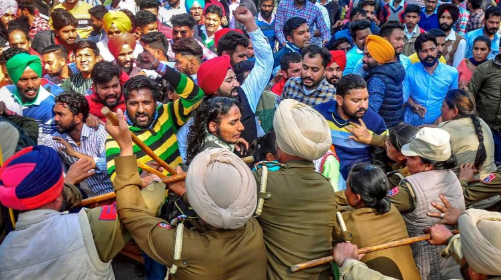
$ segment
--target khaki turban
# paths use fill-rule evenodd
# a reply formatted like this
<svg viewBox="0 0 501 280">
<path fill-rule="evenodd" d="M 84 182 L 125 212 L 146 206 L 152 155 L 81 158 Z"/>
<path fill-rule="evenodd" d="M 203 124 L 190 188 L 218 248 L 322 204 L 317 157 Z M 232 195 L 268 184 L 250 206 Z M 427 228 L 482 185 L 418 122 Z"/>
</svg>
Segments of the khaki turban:
<svg viewBox="0 0 501 280">
<path fill-rule="evenodd" d="M 375 35 L 369 35 L 366 40 L 366 46 L 368 51 L 373 58 L 380 64 L 384 64 L 389 62 L 393 60 L 395 56 L 395 51 L 393 47 L 390 42 L 383 38 L 379 36 Z"/>
<path fill-rule="evenodd" d="M 332 143 L 331 132 L 327 122 L 323 116 L 311 107 L 292 99 L 286 99 L 281 102 L 275 113 L 273 124 L 275 131 L 277 144 L 280 149 L 289 155 L 296 156 L 312 161 L 321 157 L 328 151 Z"/>
<path fill-rule="evenodd" d="M 215 227 L 225 229 L 236 229 L 242 227 L 252 216 L 256 207 L 257 201 L 257 189 L 255 180 L 249 168 L 243 161 L 230 151 L 218 148 L 219 149 L 207 149 L 196 156 L 190 164 L 186 180 L 186 187 L 188 199 L 190 204 L 202 220 Z"/>
<path fill-rule="evenodd" d="M 469 209 L 460 218 L 458 222 L 460 234 L 461 249 L 469 266 L 478 273 L 495 276 L 501 276 L 501 213 L 488 211 L 477 209 Z"/>
</svg>

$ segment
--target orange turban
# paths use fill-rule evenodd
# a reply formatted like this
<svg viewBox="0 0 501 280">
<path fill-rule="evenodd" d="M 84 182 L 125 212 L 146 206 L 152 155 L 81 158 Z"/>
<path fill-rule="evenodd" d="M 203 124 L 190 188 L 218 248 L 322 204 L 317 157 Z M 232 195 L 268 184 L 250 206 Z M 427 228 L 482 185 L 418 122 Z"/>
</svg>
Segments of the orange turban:
<svg viewBox="0 0 501 280">
<path fill-rule="evenodd" d="M 345 68 L 347 63 L 346 53 L 344 51 L 338 50 L 333 50 L 331 51 L 330 52 L 331 56 L 331 60 L 327 66 L 328 67 L 334 62 L 340 67 L 343 72 Z"/>
<path fill-rule="evenodd" d="M 227 54 L 219 57 L 211 59 L 202 63 L 197 73 L 197 78 L 199 87 L 204 91 L 206 95 L 211 95 L 215 93 L 219 89 L 223 82 L 226 76 L 228 71 L 231 67 L 230 62 L 230 58 Z"/>
<path fill-rule="evenodd" d="M 369 35 L 366 40 L 366 45 L 367 49 L 372 57 L 380 64 L 384 64 L 389 62 L 393 60 L 395 56 L 395 51 L 393 47 L 390 42 L 383 38 L 379 36 L 375 35 Z"/>
<path fill-rule="evenodd" d="M 108 48 L 111 54 L 116 58 L 117 58 L 119 54 L 122 49 L 123 45 L 127 44 L 128 45 L 134 50 L 136 45 L 136 41 L 134 36 L 132 34 L 128 33 L 121 33 L 123 34 L 116 35 L 109 39 L 108 44 Z"/>
</svg>

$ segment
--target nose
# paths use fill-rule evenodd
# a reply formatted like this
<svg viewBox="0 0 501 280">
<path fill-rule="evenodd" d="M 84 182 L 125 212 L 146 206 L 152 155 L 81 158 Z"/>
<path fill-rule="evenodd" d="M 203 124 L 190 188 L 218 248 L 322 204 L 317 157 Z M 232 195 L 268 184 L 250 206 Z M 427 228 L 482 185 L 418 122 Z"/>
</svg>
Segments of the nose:
<svg viewBox="0 0 501 280">
<path fill-rule="evenodd" d="M 27 83 L 27 88 L 34 88 L 34 80 L 33 82 L 30 78 Z"/>
<path fill-rule="evenodd" d="M 131 54 L 127 54 L 125 57 L 125 61 L 131 61 L 132 59 L 132 55 Z"/>
<path fill-rule="evenodd" d="M 240 83 L 235 79 L 233 79 L 233 85 L 232 83 L 233 87 L 239 87 L 240 85 Z"/>
<path fill-rule="evenodd" d="M 239 125 L 237 129 L 239 132 L 240 132 L 244 130 L 244 127 L 242 123 L 240 122 L 239 121 Z"/>
<path fill-rule="evenodd" d="M 141 103 L 138 105 L 138 110 L 137 108 L 138 113 L 144 113 L 145 111 L 144 105 Z"/>
</svg>

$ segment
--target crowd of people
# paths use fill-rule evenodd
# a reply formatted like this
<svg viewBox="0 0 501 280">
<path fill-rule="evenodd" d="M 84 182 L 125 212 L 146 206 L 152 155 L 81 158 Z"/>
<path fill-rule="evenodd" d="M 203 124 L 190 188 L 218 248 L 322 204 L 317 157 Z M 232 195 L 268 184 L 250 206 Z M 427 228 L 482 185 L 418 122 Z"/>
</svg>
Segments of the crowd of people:
<svg viewBox="0 0 501 280">
<path fill-rule="evenodd" d="M 0 0 L 0 279 L 114 279 L 112 261 L 120 252 L 138 261 L 135 273 L 151 279 L 412 279 L 501 279 L 501 213 L 501 68 L 500 37 L 501 10 L 496 1 L 472 0 L 259 0 Z M 359 255 L 359 249 L 426 234 L 431 234 L 428 240 Z M 292 273 L 292 265 L 332 255 L 334 261 Z"/>
</svg>

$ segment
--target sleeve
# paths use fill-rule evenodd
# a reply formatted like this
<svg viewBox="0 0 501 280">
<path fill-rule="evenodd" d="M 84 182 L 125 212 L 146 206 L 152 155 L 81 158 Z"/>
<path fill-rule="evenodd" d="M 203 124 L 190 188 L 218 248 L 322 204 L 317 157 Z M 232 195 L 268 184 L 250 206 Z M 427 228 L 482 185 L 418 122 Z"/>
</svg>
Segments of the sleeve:
<svg viewBox="0 0 501 280">
<path fill-rule="evenodd" d="M 65 80 L 61 86 L 64 91 L 70 91 L 71 89 L 71 78 L 69 78 Z"/>
<path fill-rule="evenodd" d="M 486 77 L 483 73 L 483 67 L 477 67 L 476 71 L 474 72 L 470 81 L 469 88 L 470 92 L 474 95 L 477 105 L 479 101 L 479 94 L 483 84 L 483 77 Z"/>
<path fill-rule="evenodd" d="M 440 253 L 441 257 L 445 258 L 452 257 L 453 257 L 456 263 L 461 264 L 461 261 L 463 257 L 463 254 L 461 248 L 460 236 L 459 234 L 452 236 L 447 245 Z"/>
<path fill-rule="evenodd" d="M 285 13 L 285 6 L 287 1 L 280 1 L 277 10 L 275 18 L 275 24 L 274 28 L 276 37 L 279 42 L 281 46 L 285 44 L 286 40 L 286 39 L 283 33 L 283 27 L 287 18 L 287 16 Z"/>
<path fill-rule="evenodd" d="M 170 117 L 177 130 L 185 123 L 194 109 L 197 108 L 204 97 L 204 92 L 189 78 L 185 75 L 178 72 L 172 68 L 160 62 L 157 71 L 162 77 L 165 80 L 173 87 L 180 97 L 179 99 L 173 102 L 169 102 L 166 106 L 168 107 Z"/>
<path fill-rule="evenodd" d="M 168 228 L 168 223 L 164 220 L 153 216 L 143 198 L 140 194 L 141 179 L 137 170 L 136 156 L 127 156 L 125 157 L 118 157 L 115 159 L 116 171 L 116 176 L 113 182 L 114 188 L 117 195 L 117 207 L 120 220 L 124 227 L 131 235 L 142 250 L 149 256 L 161 263 L 167 266 L 171 266 L 173 261 L 176 230 Z"/>
<path fill-rule="evenodd" d="M 355 280 L 362 279 L 383 280 L 396 280 L 395 278 L 389 277 L 367 267 L 367 265 L 361 262 L 354 259 L 347 259 L 340 268 L 339 273 L 340 271 L 340 280 Z"/>
<path fill-rule="evenodd" d="M 106 141 L 108 135 L 104 129 L 100 132 L 97 145 L 98 145 L 98 156 L 93 157 L 96 167 L 95 171 L 96 173 L 107 172 L 106 149 L 105 145 Z"/>
<path fill-rule="evenodd" d="M 243 84 L 242 83 L 241 88 L 245 93 L 252 111 L 255 112 L 261 96 L 267 85 L 273 69 L 273 53 L 269 44 L 266 38 L 263 34 L 259 27 L 257 29 L 248 33 L 254 46 L 255 60 L 255 64 L 253 68 Z"/>
<path fill-rule="evenodd" d="M 29 137 L 35 141 L 35 143 L 37 142 L 39 135 L 39 127 L 37 123 L 34 119 L 26 117 L 24 117 L 16 115 L 10 115 L 5 114 L 3 117 L 11 122 L 12 122 L 24 130 L 24 131 L 28 136 Z"/>
<path fill-rule="evenodd" d="M 73 209 L 79 207 L 81 203 L 82 199 L 82 194 L 80 190 L 75 186 L 71 184 L 65 183 L 64 184 L 63 191 L 66 204 L 66 209 Z"/>
<path fill-rule="evenodd" d="M 391 201 L 399 211 L 399 212 L 403 213 L 412 212 L 415 208 L 415 196 L 412 187 L 409 183 L 404 180 L 400 185 L 392 189 L 388 193 L 388 197 L 390 197 Z"/>
<path fill-rule="evenodd" d="M 466 34 L 465 38 L 466 42 L 466 47 L 465 58 L 468 58 L 472 56 L 473 40 L 469 37 L 471 37 L 471 33 L 467 34 Z"/>
<path fill-rule="evenodd" d="M 465 200 L 466 207 L 480 201 L 500 194 L 501 192 L 501 173 L 499 170 L 493 173 L 492 173 L 483 180 L 481 181 L 475 182 L 468 184 L 467 180 L 461 179 L 460 181 L 463 189 L 463 193 Z"/>
<path fill-rule="evenodd" d="M 373 134 L 372 137 L 370 144 L 372 146 L 383 148 L 385 147 L 385 143 L 387 138 L 388 138 L 388 135 L 386 134 L 383 135 Z"/>
<path fill-rule="evenodd" d="M 463 38 L 463 40 L 461 40 L 455 53 L 453 63 L 453 67 L 457 68 L 458 66 L 464 58 L 466 50 L 466 42 Z"/>
<path fill-rule="evenodd" d="M 322 13 L 319 8 L 315 6 L 317 13 L 316 11 L 315 24 L 316 28 L 321 32 L 322 36 L 322 41 L 328 41 L 330 37 L 329 35 L 330 35 L 329 29 L 327 26 Z"/>
<path fill-rule="evenodd" d="M 449 90 L 458 89 L 459 74 L 456 68 L 453 68 L 453 71 L 451 76 L 452 80 L 452 82 L 450 86 Z"/>
<path fill-rule="evenodd" d="M 362 59 L 364 59 L 362 58 L 360 59 L 359 59 L 354 67 L 352 74 L 356 74 L 361 76 L 364 77 L 368 74 L 363 70 L 363 63 Z"/>
<path fill-rule="evenodd" d="M 407 71 L 410 67 L 409 66 L 407 70 L 406 68 L 406 72 L 405 78 L 403 84 L 403 102 L 405 105 L 410 97 L 410 82 L 411 76 L 409 72 L 407 72 Z"/>
<path fill-rule="evenodd" d="M 376 77 L 370 79 L 367 88 L 368 86 L 369 96 L 369 105 L 375 112 L 379 112 L 381 106 L 383 102 L 386 90 L 386 86 L 382 80 Z"/>
</svg>

